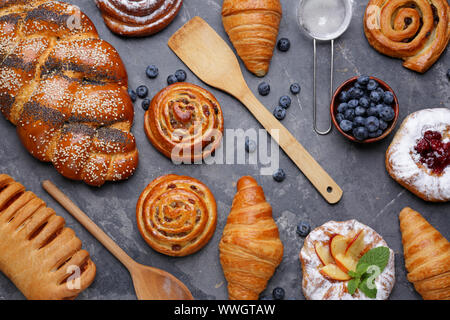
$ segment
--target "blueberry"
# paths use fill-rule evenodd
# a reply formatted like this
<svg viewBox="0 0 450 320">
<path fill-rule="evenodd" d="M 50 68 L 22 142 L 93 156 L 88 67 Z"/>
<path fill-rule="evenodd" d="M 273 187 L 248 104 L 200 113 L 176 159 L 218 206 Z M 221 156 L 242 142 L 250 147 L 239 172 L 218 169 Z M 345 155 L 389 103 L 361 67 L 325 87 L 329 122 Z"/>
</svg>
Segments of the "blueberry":
<svg viewBox="0 0 450 320">
<path fill-rule="evenodd" d="M 351 131 L 353 127 L 353 123 L 351 121 L 347 120 L 342 120 L 339 125 L 341 129 L 345 132 L 347 132 Z"/>
<path fill-rule="evenodd" d="M 345 119 L 352 121 L 354 119 L 355 115 L 355 109 L 347 109 L 344 114 Z"/>
<path fill-rule="evenodd" d="M 178 80 L 176 76 L 174 75 L 169 75 L 167 79 L 168 86 L 169 85 L 171 85 L 177 82 L 178 82 Z"/>
<path fill-rule="evenodd" d="M 367 89 L 370 91 L 375 90 L 378 86 L 378 82 L 374 81 L 376 80 L 370 79 L 367 85 Z"/>
<path fill-rule="evenodd" d="M 379 92 L 375 91 L 372 91 L 370 95 L 370 100 L 376 103 L 380 101 L 382 96 L 381 96 Z"/>
<path fill-rule="evenodd" d="M 385 91 L 380 87 L 379 86 L 376 90 L 381 96 L 382 98 L 383 96 Z"/>
<path fill-rule="evenodd" d="M 369 100 L 365 97 L 363 97 L 359 99 L 359 106 L 363 107 L 364 108 L 368 108 L 369 106 Z"/>
<path fill-rule="evenodd" d="M 360 89 L 364 89 L 364 86 L 357 82 L 355 82 L 353 86 L 354 87 Z"/>
<path fill-rule="evenodd" d="M 284 108 L 286 109 L 290 107 L 291 103 L 291 98 L 288 96 L 284 96 L 280 97 L 279 101 L 279 105 Z"/>
<path fill-rule="evenodd" d="M 301 86 L 297 83 L 293 83 L 290 87 L 290 90 L 292 94 L 299 94 L 301 90 Z"/>
<path fill-rule="evenodd" d="M 148 110 L 149 107 L 151 102 L 150 99 L 147 98 L 143 100 L 141 104 L 142 107 L 145 111 Z"/>
<path fill-rule="evenodd" d="M 394 95 L 389 91 L 385 91 L 383 95 L 383 102 L 388 105 L 391 105 L 394 101 Z"/>
<path fill-rule="evenodd" d="M 382 135 L 383 131 L 379 129 L 380 130 L 378 130 L 374 132 L 369 132 L 368 136 L 371 138 L 376 138 Z"/>
<path fill-rule="evenodd" d="M 270 92 L 270 86 L 267 82 L 263 82 L 258 85 L 258 90 L 259 94 L 263 96 L 267 96 Z"/>
<path fill-rule="evenodd" d="M 131 89 L 128 89 L 128 93 L 132 102 L 135 102 L 137 99 L 137 95 L 135 91 Z"/>
<path fill-rule="evenodd" d="M 361 141 L 367 139 L 369 133 L 366 127 L 361 127 L 363 126 L 359 127 L 358 127 L 353 130 L 353 134 L 355 138 Z"/>
<path fill-rule="evenodd" d="M 389 127 L 388 126 L 387 122 L 383 121 L 385 120 L 380 119 L 379 122 L 379 128 L 384 131 L 385 130 Z"/>
<path fill-rule="evenodd" d="M 147 97 L 148 93 L 148 87 L 144 85 L 139 86 L 136 90 L 137 96 L 142 99 L 143 98 Z"/>
<path fill-rule="evenodd" d="M 362 74 L 359 78 L 358 76 L 357 83 L 363 86 L 367 86 L 367 84 L 368 84 L 370 80 L 369 76 L 363 75 Z"/>
<path fill-rule="evenodd" d="M 184 82 L 186 80 L 187 76 L 186 72 L 184 70 L 180 69 L 175 72 L 175 77 L 177 78 L 178 82 Z"/>
<path fill-rule="evenodd" d="M 356 108 L 358 106 L 359 102 L 357 99 L 353 99 L 348 102 L 348 107 L 351 108 Z"/>
<path fill-rule="evenodd" d="M 299 236 L 304 237 L 308 236 L 311 230 L 311 228 L 310 224 L 306 221 L 301 221 L 297 226 L 296 232 Z"/>
<path fill-rule="evenodd" d="M 347 91 L 342 91 L 339 95 L 339 101 L 341 102 L 345 102 L 349 101 L 350 97 Z"/>
<path fill-rule="evenodd" d="M 281 182 L 285 180 L 286 176 L 285 172 L 284 170 L 280 168 L 281 169 L 276 170 L 273 174 L 273 179 L 278 182 Z"/>
<path fill-rule="evenodd" d="M 146 70 L 146 74 L 148 78 L 153 79 L 157 77 L 159 73 L 159 69 L 154 65 L 149 65 Z"/>
<path fill-rule="evenodd" d="M 354 95 L 356 99 L 360 99 L 362 96 L 363 98 L 364 92 L 362 89 L 358 88 L 356 88 L 354 92 Z"/>
<path fill-rule="evenodd" d="M 357 88 L 353 87 L 351 87 L 348 91 L 348 93 L 351 99 L 353 99 L 357 98 L 357 91 L 356 93 Z"/>
<path fill-rule="evenodd" d="M 353 125 L 354 127 L 365 126 L 366 120 L 366 118 L 360 116 L 356 116 L 358 117 L 355 117 L 353 121 Z"/>
<path fill-rule="evenodd" d="M 256 149 L 256 142 L 254 140 L 250 140 L 247 136 L 245 139 L 245 150 L 250 153 L 253 153 Z"/>
<path fill-rule="evenodd" d="M 392 121 L 395 117 L 395 112 L 393 108 L 386 106 L 384 107 L 383 107 L 380 113 L 380 118 L 385 121 Z"/>
<path fill-rule="evenodd" d="M 371 106 L 371 107 L 367 109 L 367 115 L 370 116 L 378 116 L 378 108 L 375 106 Z"/>
<path fill-rule="evenodd" d="M 359 106 L 355 108 L 355 115 L 358 116 L 364 116 L 366 112 L 366 109 L 360 106 Z"/>
<path fill-rule="evenodd" d="M 273 114 L 274 116 L 280 121 L 284 119 L 286 115 L 286 109 L 280 106 L 278 106 L 274 109 Z"/>
<path fill-rule="evenodd" d="M 346 103 L 343 103 L 339 104 L 339 105 L 337 109 L 338 113 L 344 113 L 346 109 L 347 111 L 348 107 L 348 104 Z"/>
<path fill-rule="evenodd" d="M 379 120 L 377 117 L 373 116 L 369 116 L 366 120 L 366 124 L 365 125 L 369 132 L 376 132 L 379 128 Z"/>
<path fill-rule="evenodd" d="M 337 123 L 339 123 L 345 119 L 344 115 L 341 113 L 337 113 L 336 118 Z"/>
<path fill-rule="evenodd" d="M 278 287 L 274 289 L 272 293 L 274 300 L 283 300 L 285 296 L 285 290 L 282 288 L 280 287 Z"/>
<path fill-rule="evenodd" d="M 283 52 L 287 52 L 290 48 L 291 44 L 289 39 L 285 38 L 280 38 L 277 44 L 278 51 L 279 50 Z"/>
</svg>

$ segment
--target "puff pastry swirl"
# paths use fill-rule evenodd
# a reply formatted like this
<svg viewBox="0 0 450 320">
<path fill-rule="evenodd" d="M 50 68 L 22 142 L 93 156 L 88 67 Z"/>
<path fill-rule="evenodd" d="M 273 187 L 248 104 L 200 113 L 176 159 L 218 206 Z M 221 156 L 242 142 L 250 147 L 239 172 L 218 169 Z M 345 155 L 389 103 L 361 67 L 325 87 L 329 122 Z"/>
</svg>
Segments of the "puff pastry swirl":
<svg viewBox="0 0 450 320">
<path fill-rule="evenodd" d="M 76 236 L 73 230 L 64 226 L 65 222 L 63 218 L 56 215 L 54 211 L 46 206 L 44 202 L 33 193 L 25 190 L 24 186 L 14 180 L 8 175 L 0 174 L 0 270 L 13 282 L 26 298 L 36 300 L 48 300 L 73 299 L 90 285 L 95 278 L 96 268 L 87 251 L 81 249 L 82 243 Z"/>
<path fill-rule="evenodd" d="M 209 188 L 199 181 L 190 177 L 171 174 L 157 178 L 145 188 L 139 198 L 136 209 L 137 223 L 140 232 L 145 241 L 156 251 L 171 256 L 186 256 L 199 250 L 208 243 L 215 231 L 217 218 L 217 209 L 215 199 Z"/>
<path fill-rule="evenodd" d="M 378 51 L 383 54 L 405 60 L 403 66 L 409 69 L 422 73 L 426 71 L 435 63 L 447 46 L 450 36 L 450 8 L 447 0 L 370 0 L 366 9 L 364 20 L 364 28 L 366 36 L 370 44 Z"/>
</svg>

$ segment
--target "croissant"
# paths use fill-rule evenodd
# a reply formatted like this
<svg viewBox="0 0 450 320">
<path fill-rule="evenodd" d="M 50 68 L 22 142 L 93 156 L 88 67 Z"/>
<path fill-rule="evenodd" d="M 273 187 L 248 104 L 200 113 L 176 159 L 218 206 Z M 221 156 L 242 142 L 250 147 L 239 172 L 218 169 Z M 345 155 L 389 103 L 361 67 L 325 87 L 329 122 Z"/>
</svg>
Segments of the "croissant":
<svg viewBox="0 0 450 320">
<path fill-rule="evenodd" d="M 268 282 L 281 262 L 283 254 L 283 245 L 279 238 L 278 228 L 272 217 L 272 207 L 266 202 L 263 190 L 252 177 L 242 177 L 237 183 L 237 190 L 219 246 L 220 252 L 220 260 L 225 277 L 228 282 L 229 300 L 257 300 L 261 292 L 265 289 Z"/>
<path fill-rule="evenodd" d="M 81 180 L 90 185 L 99 186 L 108 181 L 124 180 L 133 174 L 138 163 L 138 153 L 134 137 L 130 132 L 134 115 L 133 105 L 127 91 L 127 72 L 118 52 L 108 43 L 100 39 L 91 20 L 75 6 L 52 0 L 2 0 L 0 4 L 0 112 L 17 127 L 17 133 L 25 148 L 38 160 L 52 163 L 58 172 L 70 179 Z"/>
<path fill-rule="evenodd" d="M 402 241 L 404 249 L 405 266 L 408 272 L 408 280 L 413 283 L 415 288 L 422 297 L 426 300 L 450 300 L 450 243 L 432 226 L 417 212 L 409 208 L 404 208 L 401 212 L 399 217 L 400 221 L 400 229 L 402 233 Z"/>
<path fill-rule="evenodd" d="M 222 11 L 223 24 L 226 31 L 238 54 L 241 58 L 249 71 L 260 77 L 265 76 L 268 72 L 278 34 L 279 26 L 282 15 L 282 8 L 279 0 L 224 0 Z"/>
</svg>

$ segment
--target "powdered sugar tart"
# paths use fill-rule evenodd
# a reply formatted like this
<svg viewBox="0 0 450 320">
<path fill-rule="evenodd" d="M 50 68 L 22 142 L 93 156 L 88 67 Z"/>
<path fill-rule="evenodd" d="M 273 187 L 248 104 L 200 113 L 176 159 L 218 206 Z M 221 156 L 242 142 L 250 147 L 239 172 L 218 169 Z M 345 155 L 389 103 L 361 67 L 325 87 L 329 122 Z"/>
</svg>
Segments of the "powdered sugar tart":
<svg viewBox="0 0 450 320">
<path fill-rule="evenodd" d="M 340 268 L 342 268 L 334 258 L 342 259 L 342 257 L 336 254 L 332 256 L 329 246 L 334 238 L 336 241 L 338 236 L 344 239 L 352 239 L 347 244 L 346 254 L 349 253 L 357 247 L 360 252 L 356 258 L 358 258 L 371 249 L 382 246 L 387 247 L 387 244 L 379 234 L 371 228 L 355 220 L 350 220 L 342 222 L 330 221 L 315 229 L 311 232 L 305 240 L 304 245 L 300 253 L 300 260 L 302 264 L 303 276 L 302 287 L 305 298 L 309 300 L 363 300 L 370 299 L 363 293 L 358 288 L 352 296 L 347 290 L 347 285 L 350 277 Z M 376 300 L 386 300 L 389 296 L 395 282 L 395 276 L 394 255 L 393 251 L 389 248 L 390 253 L 388 262 L 385 269 L 375 280 L 377 291 Z M 338 281 L 340 274 L 343 278 Z M 326 272 L 323 271 L 327 265 Z M 332 272 L 336 272 L 335 276 Z"/>
<path fill-rule="evenodd" d="M 410 114 L 403 122 L 386 153 L 386 167 L 391 177 L 403 186 L 421 198 L 427 201 L 440 202 L 445 202 L 450 200 L 450 109 L 446 108 L 435 108 L 433 109 L 424 109 Z"/>
</svg>

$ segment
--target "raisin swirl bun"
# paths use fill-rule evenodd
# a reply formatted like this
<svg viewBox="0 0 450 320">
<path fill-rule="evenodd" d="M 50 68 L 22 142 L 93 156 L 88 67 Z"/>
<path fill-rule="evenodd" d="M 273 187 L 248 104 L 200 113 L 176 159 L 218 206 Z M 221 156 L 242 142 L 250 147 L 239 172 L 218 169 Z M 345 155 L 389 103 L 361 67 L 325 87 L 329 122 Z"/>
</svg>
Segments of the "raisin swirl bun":
<svg viewBox="0 0 450 320">
<path fill-rule="evenodd" d="M 97 5 L 101 11 L 106 25 L 113 32 L 122 36 L 138 37 L 147 36 L 159 32 L 172 22 L 178 13 L 182 5 L 183 0 L 95 0 Z"/>
<path fill-rule="evenodd" d="M 440 56 L 447 46 L 450 36 L 450 8 L 447 0 L 370 0 L 366 9 L 364 20 L 364 28 L 366 36 L 370 44 L 378 51 L 383 54 L 393 57 L 404 59 L 403 67 L 422 73 L 428 70 Z"/>
<path fill-rule="evenodd" d="M 205 89 L 190 83 L 176 83 L 160 91 L 153 99 L 150 106 L 145 115 L 144 124 L 146 134 L 152 144 L 164 155 L 170 158 L 174 161 L 178 161 L 188 163 L 194 162 L 196 163 L 209 156 L 220 144 L 223 133 L 223 115 L 219 104 L 215 97 Z"/>
<path fill-rule="evenodd" d="M 171 256 L 186 256 L 199 250 L 208 243 L 214 233 L 216 227 L 217 213 L 216 201 L 209 188 L 199 181 L 190 177 L 171 174 L 157 178 L 144 189 L 137 203 L 136 211 L 137 215 L 137 223 L 140 233 L 149 246 L 161 253 Z"/>
<path fill-rule="evenodd" d="M 108 43 L 100 39 L 92 22 L 77 7 L 56 1 L 40 0 L 27 1 L 21 0 L 0 0 L 0 112 L 17 127 L 18 136 L 28 151 L 38 160 L 52 163 L 59 173 L 70 179 L 81 180 L 90 185 L 99 186 L 108 181 L 114 181 L 126 179 L 133 174 L 138 163 L 138 153 L 134 137 L 130 132 L 133 122 L 134 113 L 133 106 L 127 91 L 128 78 L 125 67 L 117 51 Z"/>
</svg>

